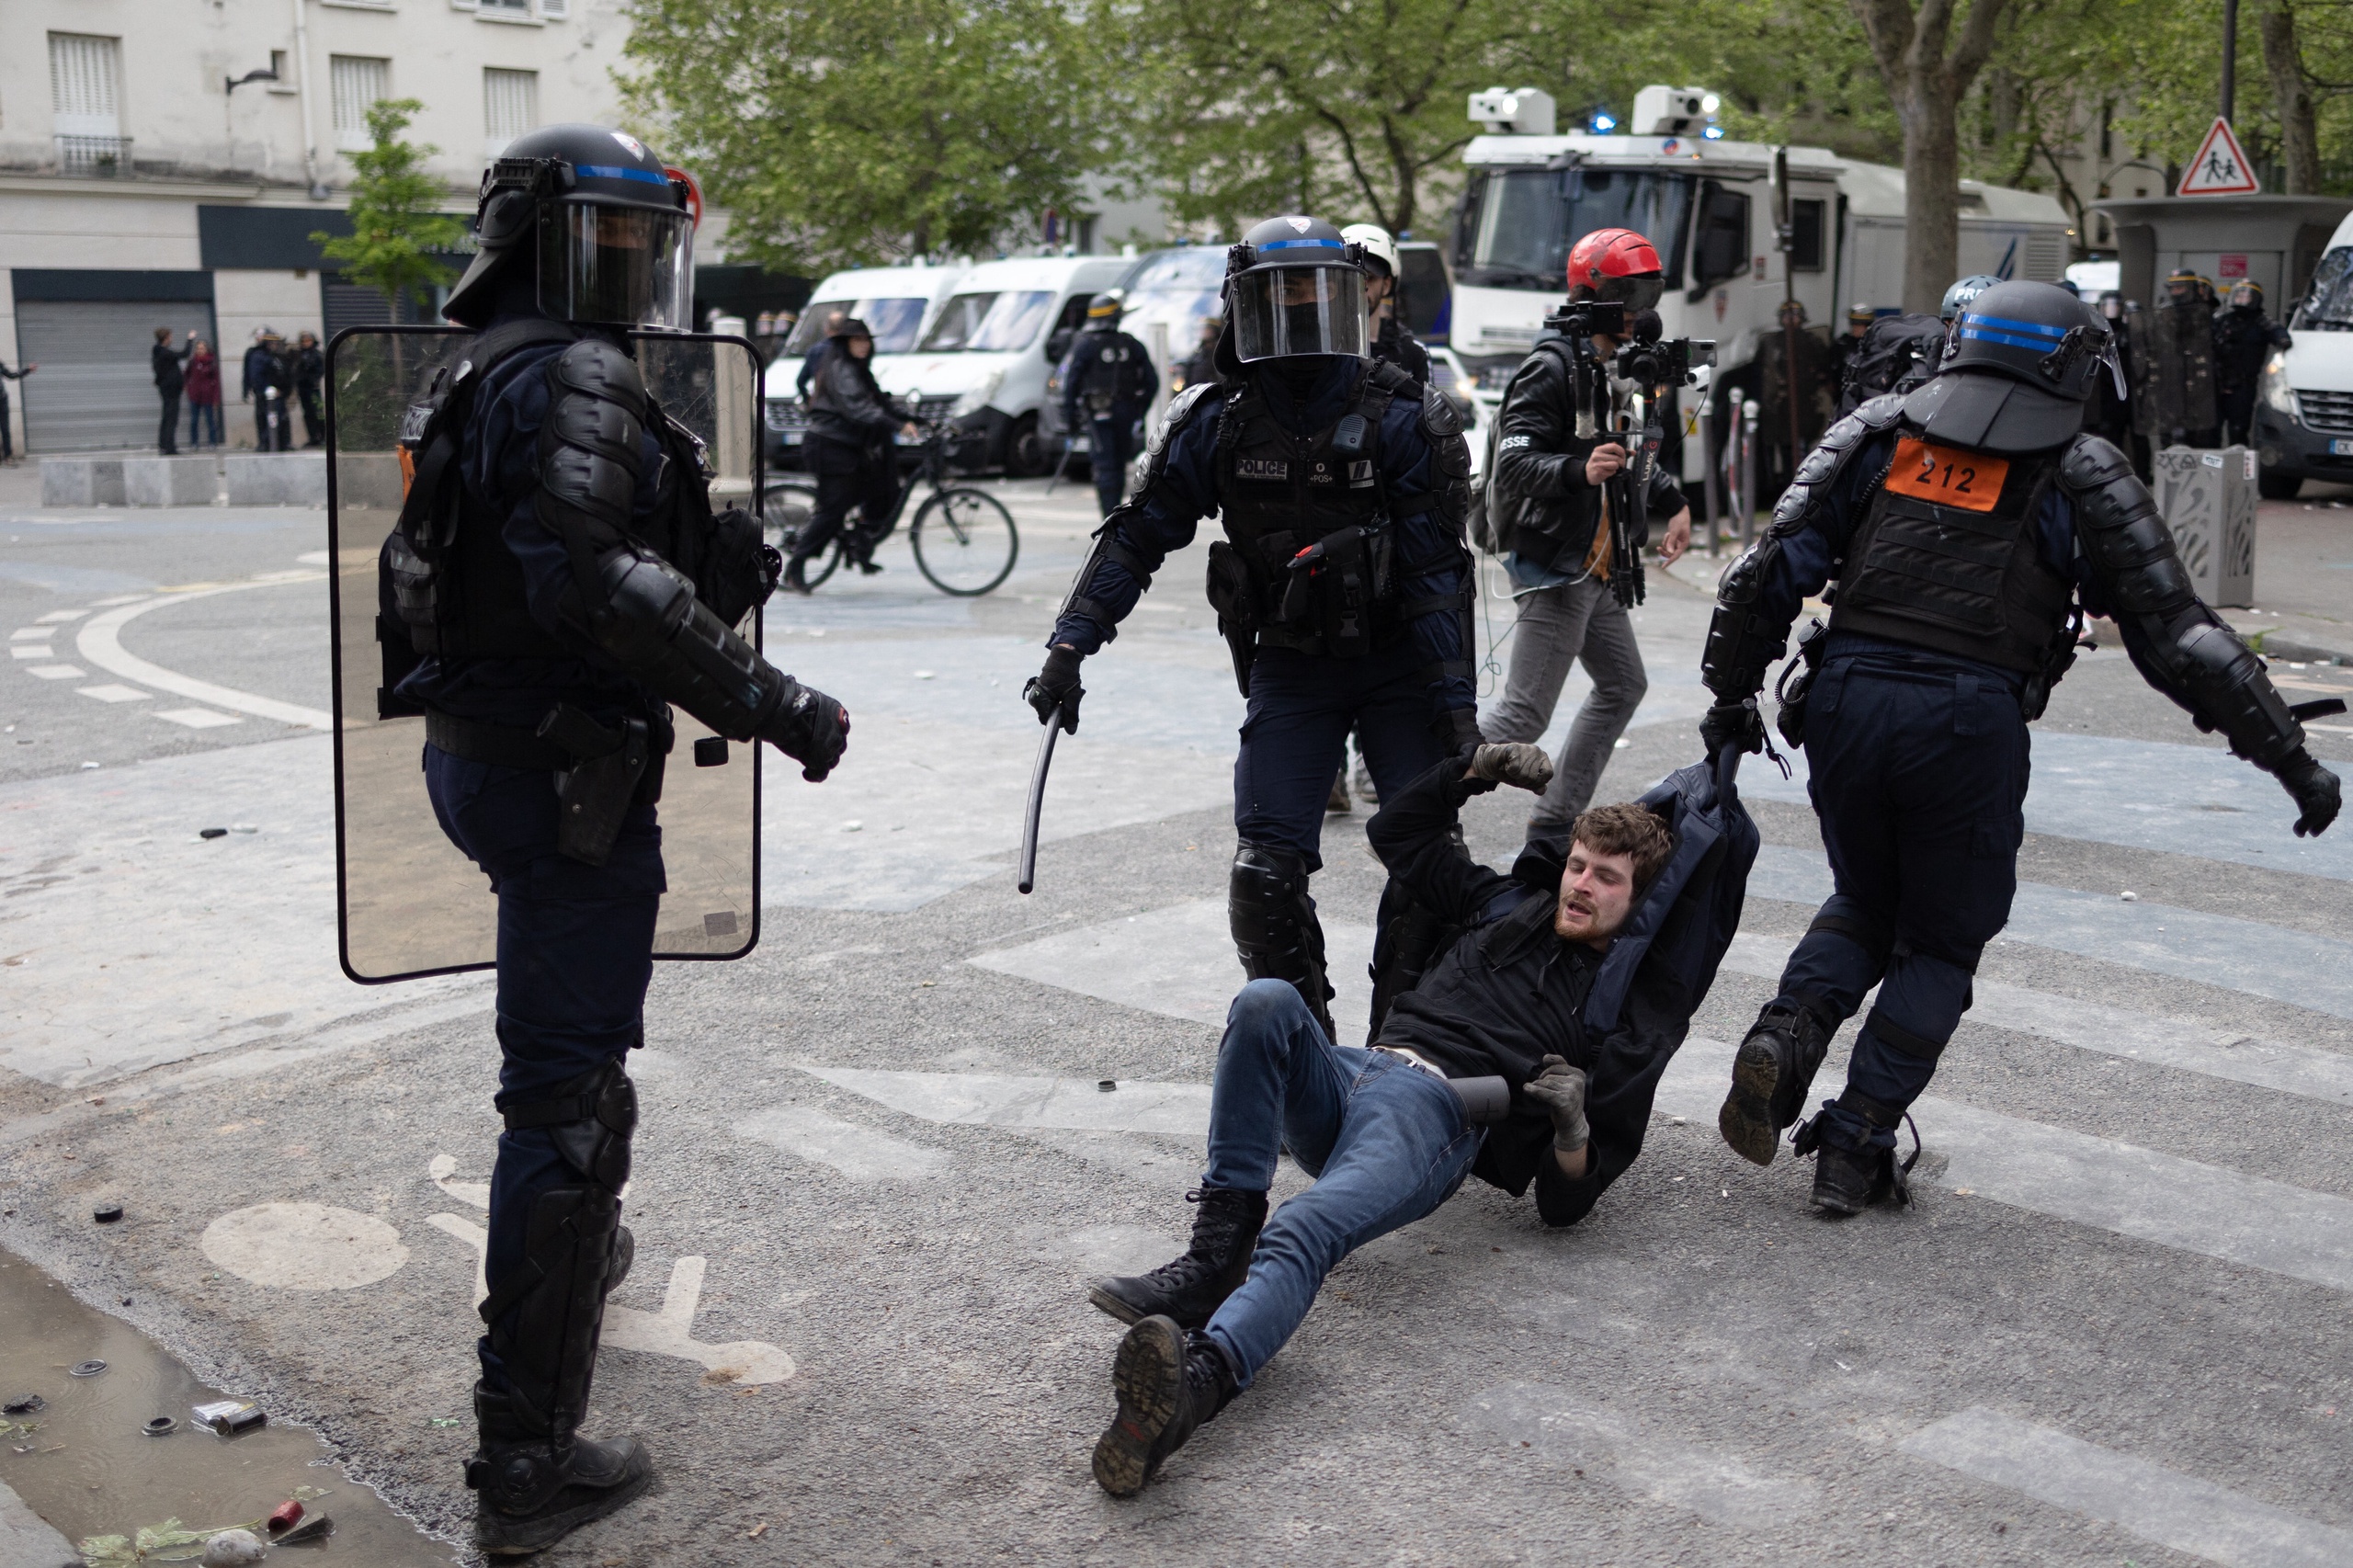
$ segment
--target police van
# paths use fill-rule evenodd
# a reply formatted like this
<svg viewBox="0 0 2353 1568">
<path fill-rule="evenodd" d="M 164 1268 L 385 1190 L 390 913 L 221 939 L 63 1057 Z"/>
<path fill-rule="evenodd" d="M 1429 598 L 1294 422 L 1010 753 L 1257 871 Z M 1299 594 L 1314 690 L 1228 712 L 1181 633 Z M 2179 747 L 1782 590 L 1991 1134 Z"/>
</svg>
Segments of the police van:
<svg viewBox="0 0 2353 1568">
<path fill-rule="evenodd" d="M 797 467 L 807 422 L 797 380 L 810 352 L 823 340 L 827 322 L 836 312 L 863 321 L 873 334 L 878 373 L 892 357 L 913 351 L 966 267 L 916 265 L 904 267 L 841 271 L 823 278 L 762 378 L 770 467 Z"/>
<path fill-rule="evenodd" d="M 2306 478 L 2332 483 L 2353 483 L 2353 216 L 2347 217 L 2331 235 L 2302 299 L 2282 302 L 2292 346 L 2270 354 L 2259 380 L 2252 431 L 2260 457 L 2259 491 L 2266 499 L 2293 499 Z"/>
<path fill-rule="evenodd" d="M 1486 129 L 1464 152 L 1468 177 L 1452 218 L 1450 343 L 1485 399 L 1494 399 L 1532 346 L 1545 315 L 1565 299 L 1565 258 L 1579 237 L 1603 227 L 1631 227 L 1654 242 L 1666 276 L 1660 312 L 1665 335 L 1716 341 L 1715 397 L 1754 396 L 1758 341 L 1775 331 L 1790 278 L 1811 327 L 1839 323 L 1855 301 L 1891 311 L 1901 305 L 1904 256 L 1904 176 L 1901 169 L 1840 157 L 1824 149 L 1724 140 L 1715 122 L 1717 97 L 1700 88 L 1643 87 L 1623 133 L 1598 116 L 1598 131 L 1556 134 L 1552 99 L 1535 88 L 1472 94 L 1470 117 Z M 2057 282 L 2069 261 L 2074 231 L 2064 209 L 2052 197 L 1961 180 L 1957 273 Z M 1775 228 L 1777 168 L 1788 172 L 1791 250 L 1780 252 Z"/>
<path fill-rule="evenodd" d="M 914 405 L 921 418 L 952 420 L 957 431 L 952 461 L 961 469 L 999 468 L 1010 475 L 1031 476 L 1046 473 L 1054 452 L 1040 426 L 1049 379 L 1081 327 L 1092 295 L 1113 289 L 1133 264 L 1132 257 L 1097 256 L 1013 258 L 980 264 L 961 277 L 910 352 L 876 364 L 877 380 L 885 391 Z"/>
</svg>

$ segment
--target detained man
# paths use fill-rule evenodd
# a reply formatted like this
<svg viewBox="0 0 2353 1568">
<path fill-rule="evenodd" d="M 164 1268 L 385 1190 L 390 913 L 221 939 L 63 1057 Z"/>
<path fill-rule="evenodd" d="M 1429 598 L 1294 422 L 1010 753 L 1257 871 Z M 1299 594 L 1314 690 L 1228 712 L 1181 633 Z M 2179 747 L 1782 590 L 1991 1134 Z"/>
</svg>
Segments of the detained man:
<svg viewBox="0 0 2353 1568">
<path fill-rule="evenodd" d="M 1367 831 L 1389 871 L 1461 935 L 1411 991 L 1393 1001 L 1371 1048 L 1336 1045 L 1289 983 L 1254 980 L 1234 999 L 1214 1074 L 1208 1153 L 1188 1252 L 1150 1275 L 1100 1281 L 1089 1293 L 1095 1306 L 1133 1325 L 1119 1346 L 1112 1376 L 1119 1411 L 1093 1453 L 1097 1483 L 1116 1496 L 1135 1494 L 1190 1434 L 1245 1388 L 1302 1323 L 1327 1273 L 1353 1250 L 1435 1211 L 1473 1174 L 1517 1196 L 1534 1184 L 1540 1214 L 1552 1225 L 1574 1224 L 1638 1154 L 1662 1058 L 1654 1021 L 1638 1007 L 1604 1038 L 1593 1038 L 1580 1014 L 1606 953 L 1673 849 L 1667 824 L 1642 804 L 1593 808 L 1575 821 L 1565 866 L 1532 878 L 1524 859 L 1517 879 L 1472 863 L 1455 829 L 1462 801 L 1505 783 L 1540 793 L 1551 779 L 1551 761 L 1532 744 L 1467 746 L 1386 801 Z M 1267 1217 L 1278 1152 L 1286 1148 L 1315 1183 Z"/>
</svg>

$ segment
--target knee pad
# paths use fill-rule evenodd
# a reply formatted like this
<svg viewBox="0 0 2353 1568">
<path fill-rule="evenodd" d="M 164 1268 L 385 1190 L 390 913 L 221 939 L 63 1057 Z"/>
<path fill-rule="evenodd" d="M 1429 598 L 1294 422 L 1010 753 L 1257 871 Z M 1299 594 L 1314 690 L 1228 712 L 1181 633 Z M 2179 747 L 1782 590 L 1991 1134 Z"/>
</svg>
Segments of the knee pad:
<svg viewBox="0 0 2353 1568">
<path fill-rule="evenodd" d="M 617 1198 L 631 1174 L 631 1142 L 638 1117 L 633 1084 L 618 1058 L 561 1085 L 554 1093 L 543 1098 L 514 1103 L 500 1107 L 507 1131 L 543 1130 L 569 1165 L 580 1176 Z"/>
<path fill-rule="evenodd" d="M 1303 858 L 1294 851 L 1243 841 L 1238 846 L 1229 878 L 1229 915 L 1232 936 L 1246 973 L 1252 978 L 1291 981 L 1318 1013 L 1334 994 L 1326 983 L 1323 937 L 1309 892 L 1309 877 Z"/>
<path fill-rule="evenodd" d="M 1837 894 L 1824 903 L 1808 929 L 1808 936 L 1818 930 L 1844 936 L 1862 949 L 1870 957 L 1875 969 L 1883 971 L 1896 948 L 1893 927 L 1881 915 L 1863 905 L 1859 901 Z"/>
<path fill-rule="evenodd" d="M 1934 1064 L 1949 1040 L 1932 1040 L 1894 1022 L 1882 1006 L 1875 1004 L 1859 1033 L 1868 1035 L 1901 1053 Z"/>
</svg>

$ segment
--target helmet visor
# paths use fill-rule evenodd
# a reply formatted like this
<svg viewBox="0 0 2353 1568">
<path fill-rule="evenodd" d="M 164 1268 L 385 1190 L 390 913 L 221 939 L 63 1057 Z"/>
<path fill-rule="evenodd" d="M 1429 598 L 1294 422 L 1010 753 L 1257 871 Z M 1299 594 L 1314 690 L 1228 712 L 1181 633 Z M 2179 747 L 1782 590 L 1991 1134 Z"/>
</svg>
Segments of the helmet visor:
<svg viewBox="0 0 2353 1568">
<path fill-rule="evenodd" d="M 1654 273 L 1617 277 L 1605 277 L 1596 290 L 1596 297 L 1606 301 L 1624 301 L 1630 315 L 1654 309 L 1662 299 L 1665 286 L 1663 275 Z"/>
<path fill-rule="evenodd" d="M 1364 274 L 1355 267 L 1273 267 L 1245 273 L 1231 281 L 1231 299 L 1236 351 L 1243 361 L 1306 355 L 1340 355 L 1361 358 L 1369 352 Z"/>
<path fill-rule="evenodd" d="M 688 213 L 590 202 L 560 202 L 544 209 L 539 231 L 539 297 L 542 310 L 557 319 L 676 331 L 691 330 L 691 219 Z"/>
</svg>

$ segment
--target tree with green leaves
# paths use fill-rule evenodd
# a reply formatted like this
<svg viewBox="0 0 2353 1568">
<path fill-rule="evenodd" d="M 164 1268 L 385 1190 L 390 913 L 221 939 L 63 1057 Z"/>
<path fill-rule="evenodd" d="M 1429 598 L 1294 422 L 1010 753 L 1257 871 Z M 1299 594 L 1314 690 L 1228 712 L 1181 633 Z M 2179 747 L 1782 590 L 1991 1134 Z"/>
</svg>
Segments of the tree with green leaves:
<svg viewBox="0 0 2353 1568">
<path fill-rule="evenodd" d="M 456 274 L 434 253 L 452 250 L 464 240 L 465 223 L 440 210 L 449 195 L 439 182 L 424 172 L 424 165 L 439 149 L 405 141 L 401 134 L 424 106 L 419 99 L 379 99 L 365 111 L 371 146 L 351 155 L 356 171 L 347 208 L 352 233 L 340 236 L 315 231 L 310 237 L 351 281 L 383 293 L 398 316 L 400 301 L 451 279 Z"/>
<path fill-rule="evenodd" d="M 1090 174 L 1108 165 L 1117 142 L 1089 84 L 1108 78 L 1105 58 L 1079 9 L 1051 0 L 639 0 L 632 12 L 623 89 L 658 146 L 698 173 L 708 197 L 730 213 L 730 253 L 779 268 L 814 272 L 951 253 L 985 254 L 1034 233 L 1045 210 L 1076 206 Z"/>
</svg>

